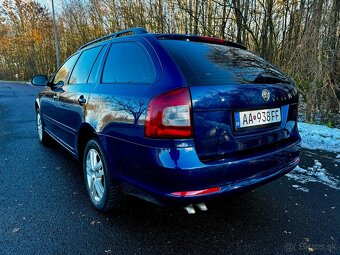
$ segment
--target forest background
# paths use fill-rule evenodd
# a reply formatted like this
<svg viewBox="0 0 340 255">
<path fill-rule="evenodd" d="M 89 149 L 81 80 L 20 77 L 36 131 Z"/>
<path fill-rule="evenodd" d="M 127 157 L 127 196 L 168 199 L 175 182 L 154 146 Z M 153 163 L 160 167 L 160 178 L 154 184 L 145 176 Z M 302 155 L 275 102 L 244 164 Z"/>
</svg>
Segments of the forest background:
<svg viewBox="0 0 340 255">
<path fill-rule="evenodd" d="M 57 8 L 56 19 L 61 63 L 83 44 L 100 36 L 131 27 L 145 27 L 149 32 L 172 33 L 188 33 L 222 38 L 244 44 L 250 50 L 276 65 L 295 80 L 301 96 L 300 111 L 300 119 L 304 121 L 338 127 L 340 126 L 340 22 L 340 0 L 186 0 L 60 0 Z M 42 1 L 16 0 L 0 0 L 0 80 L 29 80 L 33 74 L 53 74 L 56 69 L 56 59 L 51 6 L 49 0 L 45 5 Z"/>
</svg>

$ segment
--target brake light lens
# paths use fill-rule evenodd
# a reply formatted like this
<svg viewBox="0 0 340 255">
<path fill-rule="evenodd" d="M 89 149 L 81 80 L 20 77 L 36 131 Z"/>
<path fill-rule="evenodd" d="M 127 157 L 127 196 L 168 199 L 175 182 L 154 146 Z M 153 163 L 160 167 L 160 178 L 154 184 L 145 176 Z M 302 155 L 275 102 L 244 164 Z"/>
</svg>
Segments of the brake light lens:
<svg viewBox="0 0 340 255">
<path fill-rule="evenodd" d="M 188 88 L 180 88 L 166 93 L 156 97 L 151 100 L 149 104 L 148 109 L 145 125 L 145 136 L 151 138 L 188 138 L 192 137 L 191 114 L 191 103 L 190 94 Z"/>
<path fill-rule="evenodd" d="M 199 36 L 197 37 L 199 41 L 210 43 L 219 44 L 225 45 L 227 42 L 227 41 L 222 39 L 209 37 L 203 36 Z"/>
</svg>

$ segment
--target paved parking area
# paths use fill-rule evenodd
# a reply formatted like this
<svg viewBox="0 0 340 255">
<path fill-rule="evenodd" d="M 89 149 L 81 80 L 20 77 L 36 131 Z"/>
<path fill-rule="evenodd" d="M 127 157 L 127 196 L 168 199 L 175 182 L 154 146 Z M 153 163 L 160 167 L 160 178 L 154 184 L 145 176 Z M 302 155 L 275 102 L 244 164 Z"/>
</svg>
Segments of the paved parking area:
<svg viewBox="0 0 340 255">
<path fill-rule="evenodd" d="M 335 154 L 318 151 L 303 150 L 300 167 L 311 171 L 321 165 L 330 182 L 315 181 L 303 182 L 303 171 L 297 172 L 289 178 L 285 176 L 265 186 L 244 194 L 207 203 L 209 210 L 188 216 L 183 210 L 164 209 L 140 200 L 131 198 L 124 209 L 104 214 L 95 211 L 91 206 L 85 192 L 80 164 L 57 145 L 47 148 L 39 144 L 35 128 L 34 99 L 38 90 L 29 85 L 0 83 L 0 254 L 340 254 L 340 185 L 340 161 Z"/>
</svg>

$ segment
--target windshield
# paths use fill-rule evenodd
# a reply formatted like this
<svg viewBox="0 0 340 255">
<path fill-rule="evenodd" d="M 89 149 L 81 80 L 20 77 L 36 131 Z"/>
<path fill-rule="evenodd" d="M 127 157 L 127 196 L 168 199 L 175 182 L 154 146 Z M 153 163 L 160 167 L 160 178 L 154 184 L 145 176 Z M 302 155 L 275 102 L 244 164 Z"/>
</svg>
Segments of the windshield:
<svg viewBox="0 0 340 255">
<path fill-rule="evenodd" d="M 175 40 L 160 40 L 161 43 L 173 58 L 183 73 L 190 86 L 203 85 L 220 85 L 240 83 L 267 83 L 290 82 L 290 80 L 275 67 L 263 59 L 248 51 L 238 48 L 205 43 Z M 268 79 L 269 76 L 276 79 Z"/>
</svg>

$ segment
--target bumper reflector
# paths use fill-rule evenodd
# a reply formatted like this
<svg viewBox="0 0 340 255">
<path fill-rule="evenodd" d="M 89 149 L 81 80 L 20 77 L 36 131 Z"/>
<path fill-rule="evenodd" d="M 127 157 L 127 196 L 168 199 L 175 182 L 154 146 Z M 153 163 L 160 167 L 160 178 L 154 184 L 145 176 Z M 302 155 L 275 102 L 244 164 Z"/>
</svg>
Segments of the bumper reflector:
<svg viewBox="0 0 340 255">
<path fill-rule="evenodd" d="M 221 187 L 215 187 L 213 188 L 205 189 L 201 190 L 191 191 L 186 191 L 174 192 L 170 194 L 176 196 L 180 197 L 184 197 L 197 196 L 209 194 L 213 193 L 218 192 L 221 190 Z"/>
</svg>

